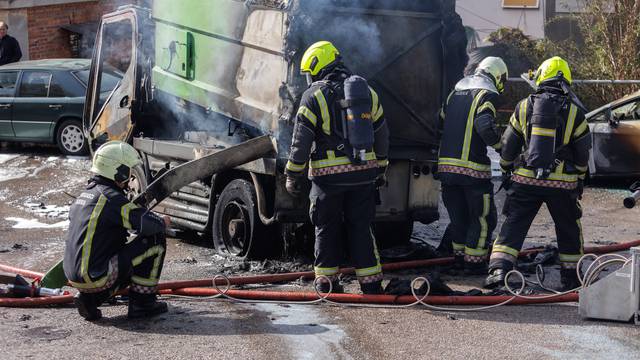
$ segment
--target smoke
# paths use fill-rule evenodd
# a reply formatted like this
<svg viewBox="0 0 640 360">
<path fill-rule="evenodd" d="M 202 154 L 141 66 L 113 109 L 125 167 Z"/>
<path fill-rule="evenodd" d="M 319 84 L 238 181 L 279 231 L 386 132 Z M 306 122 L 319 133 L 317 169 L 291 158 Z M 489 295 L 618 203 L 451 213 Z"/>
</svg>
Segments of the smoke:
<svg viewBox="0 0 640 360">
<path fill-rule="evenodd" d="M 364 58 L 378 58 L 383 54 L 380 28 L 376 18 L 363 16 L 366 8 L 361 6 L 366 2 L 357 0 L 348 2 L 329 0 L 306 1 L 302 0 L 298 2 L 298 10 L 294 14 L 290 34 L 292 43 L 296 47 L 295 51 L 301 56 L 305 49 L 310 45 L 318 41 L 324 40 L 332 42 L 337 48 L 342 50 L 342 56 L 348 62 Z"/>
<path fill-rule="evenodd" d="M 327 9 L 322 7 L 323 1 L 313 2 L 315 8 L 309 9 L 309 11 L 325 14 L 326 28 L 322 33 L 314 36 L 311 34 L 307 33 L 306 40 L 310 43 L 316 40 L 320 40 L 320 34 L 322 39 L 331 41 L 341 48 L 348 49 L 348 52 L 344 53 L 345 59 L 375 58 L 379 58 L 383 53 L 380 29 L 374 18 L 367 18 L 358 13 L 344 14 L 341 16 L 331 16 L 326 11 L 332 8 Z M 321 24 L 323 21 L 319 19 L 314 19 Z"/>
</svg>

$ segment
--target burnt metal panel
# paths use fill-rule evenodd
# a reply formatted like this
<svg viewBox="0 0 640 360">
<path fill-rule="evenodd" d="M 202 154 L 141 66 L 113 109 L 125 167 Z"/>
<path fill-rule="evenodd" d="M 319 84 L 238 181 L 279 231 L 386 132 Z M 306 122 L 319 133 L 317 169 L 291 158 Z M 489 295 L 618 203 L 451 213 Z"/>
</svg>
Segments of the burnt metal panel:
<svg viewBox="0 0 640 360">
<path fill-rule="evenodd" d="M 173 140 L 160 140 L 148 138 L 139 138 L 137 137 L 133 139 L 133 147 L 144 153 L 157 158 L 188 161 L 213 153 L 223 150 L 225 148 L 203 146 L 196 143 Z M 262 158 L 237 167 L 238 169 L 262 174 L 275 175 L 276 171 L 276 160 L 273 158 Z"/>
</svg>

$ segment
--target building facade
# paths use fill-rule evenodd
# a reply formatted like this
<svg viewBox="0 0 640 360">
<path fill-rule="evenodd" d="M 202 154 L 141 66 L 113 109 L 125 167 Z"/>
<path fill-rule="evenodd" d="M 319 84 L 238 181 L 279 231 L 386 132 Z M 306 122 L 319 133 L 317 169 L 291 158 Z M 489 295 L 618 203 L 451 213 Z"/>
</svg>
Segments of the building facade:
<svg viewBox="0 0 640 360">
<path fill-rule="evenodd" d="M 112 11 L 121 5 L 141 2 L 136 0 L 0 0 L 0 20 L 5 21 L 9 27 L 9 34 L 19 41 L 23 54 L 22 60 L 32 60 L 48 58 L 90 57 L 92 44 L 100 17 L 105 13 Z"/>
<path fill-rule="evenodd" d="M 490 33 L 502 27 L 518 28 L 531 37 L 537 39 L 548 37 L 562 36 L 569 29 L 564 28 L 573 24 L 569 23 L 550 27 L 546 26 L 552 19 L 580 11 L 581 0 L 456 0 L 456 9 L 466 27 L 475 34 L 471 39 L 478 46 L 490 45 L 485 40 Z"/>
</svg>

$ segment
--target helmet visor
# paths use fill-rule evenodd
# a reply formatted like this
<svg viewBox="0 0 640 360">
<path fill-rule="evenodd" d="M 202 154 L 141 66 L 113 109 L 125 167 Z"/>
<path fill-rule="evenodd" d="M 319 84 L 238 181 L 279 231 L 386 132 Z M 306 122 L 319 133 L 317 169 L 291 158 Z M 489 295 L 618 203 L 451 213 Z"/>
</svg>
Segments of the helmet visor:
<svg viewBox="0 0 640 360">
<path fill-rule="evenodd" d="M 505 73 L 503 73 L 497 81 L 496 87 L 500 93 L 504 92 L 506 81 L 507 83 L 507 74 Z"/>
</svg>

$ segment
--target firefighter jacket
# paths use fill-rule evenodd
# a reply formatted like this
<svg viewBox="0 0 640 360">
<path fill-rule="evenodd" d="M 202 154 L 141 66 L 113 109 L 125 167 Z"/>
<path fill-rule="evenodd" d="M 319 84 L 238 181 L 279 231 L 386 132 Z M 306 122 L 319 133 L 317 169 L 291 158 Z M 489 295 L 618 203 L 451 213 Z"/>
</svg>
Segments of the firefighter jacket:
<svg viewBox="0 0 640 360">
<path fill-rule="evenodd" d="M 339 103 L 344 97 L 343 82 L 351 75 L 346 71 L 334 71 L 323 80 L 313 84 L 303 94 L 298 112 L 296 117 L 290 154 L 285 171 L 288 176 L 302 176 L 308 165 L 308 177 L 318 183 L 341 185 L 356 185 L 374 182 L 379 169 L 388 166 L 389 131 L 384 116 L 383 108 L 375 91 L 370 89 L 372 105 L 372 117 L 374 133 L 374 146 L 365 153 L 366 161 L 362 164 L 354 164 L 347 155 L 344 145 L 346 141 L 342 136 L 342 109 Z"/>
<path fill-rule="evenodd" d="M 500 137 L 495 125 L 496 108 L 495 104 L 499 94 L 483 89 L 468 89 L 466 90 L 454 90 L 449 96 L 440 113 L 441 124 L 440 125 L 441 137 L 438 164 L 438 176 L 443 183 L 451 185 L 471 185 L 491 178 L 491 163 L 487 153 L 487 145 L 499 150 L 501 146 Z"/>
<path fill-rule="evenodd" d="M 503 145 L 500 165 L 505 171 L 513 170 L 512 180 L 517 183 L 552 188 L 572 190 L 577 188 L 578 180 L 583 180 L 588 169 L 589 151 L 591 147 L 591 141 L 590 131 L 583 111 L 566 96 L 562 92 L 560 88 L 546 86 L 539 89 L 537 94 L 544 94 L 554 97 L 561 97 L 556 99 L 563 102 L 557 117 L 556 131 L 547 134 L 548 129 L 540 129 L 532 126 L 531 121 L 533 109 L 534 94 L 518 103 L 503 136 Z M 529 148 L 532 133 L 538 136 L 542 135 L 555 137 L 555 164 L 546 178 L 536 178 L 535 170 L 526 166 L 526 158 Z"/>
<path fill-rule="evenodd" d="M 143 236 L 148 236 L 163 232 L 165 228 L 163 219 L 146 209 L 129 202 L 122 190 L 112 181 L 103 177 L 97 176 L 91 179 L 87 188 L 76 200 L 71 206 L 69 216 L 70 221 L 63 264 L 65 273 L 73 286 L 79 289 L 93 289 L 103 287 L 112 271 L 117 270 L 108 268 L 110 260 L 122 250 L 127 241 L 128 231 L 132 230 Z"/>
</svg>

